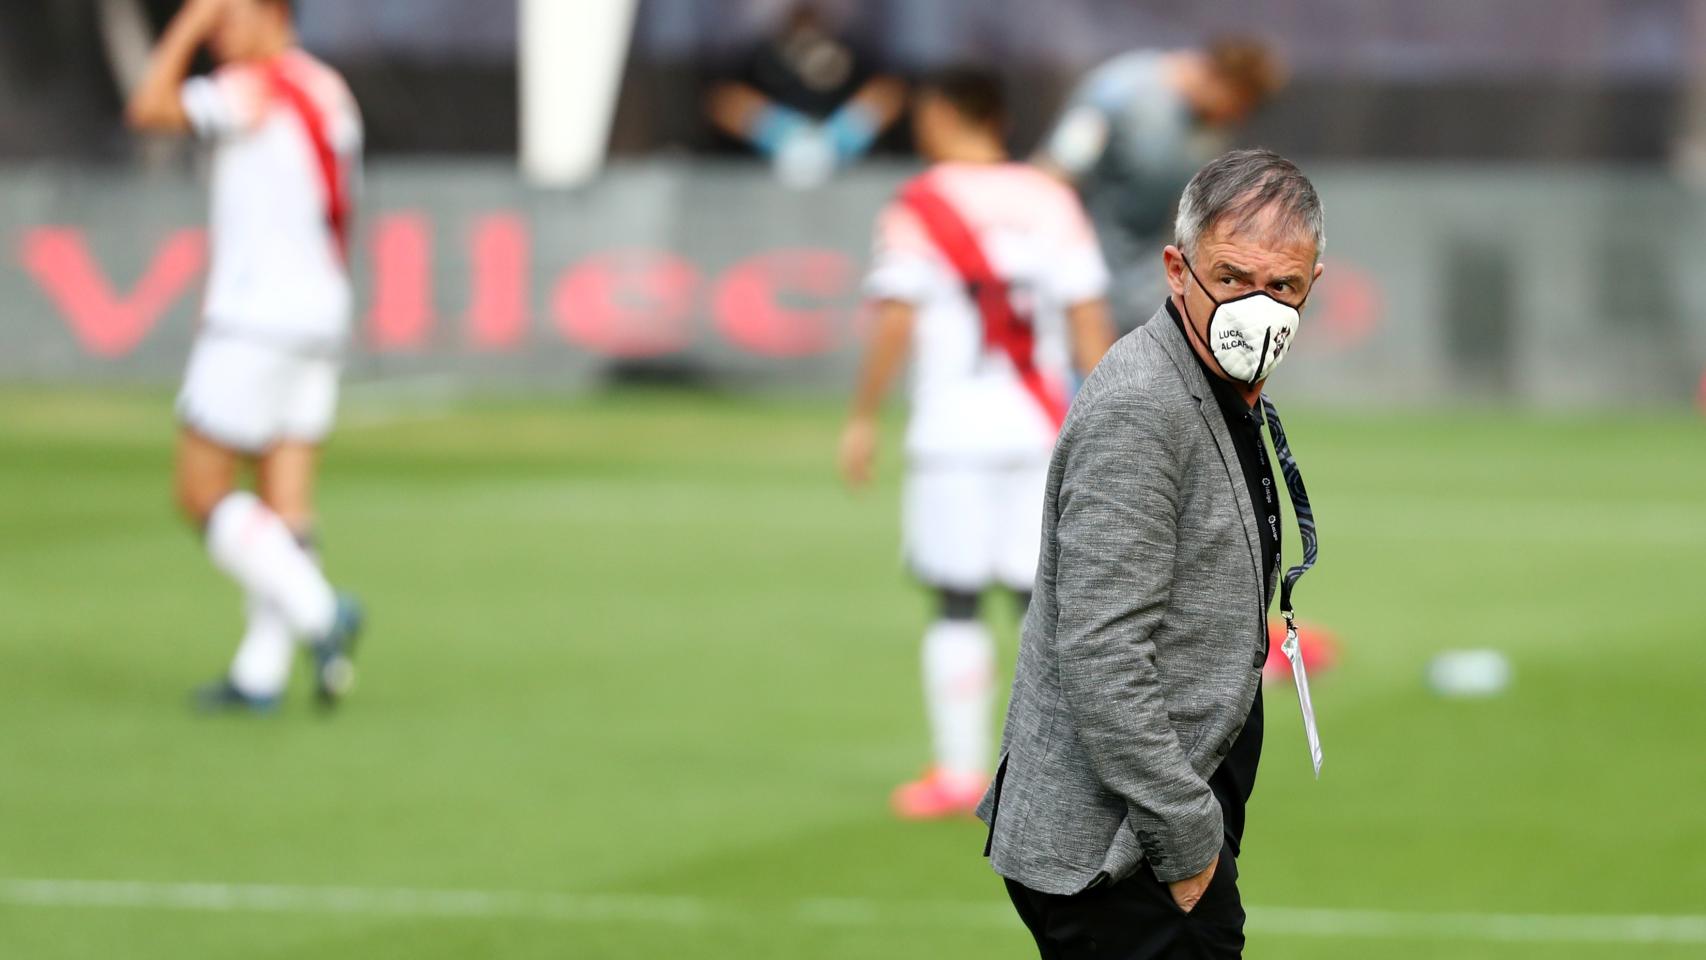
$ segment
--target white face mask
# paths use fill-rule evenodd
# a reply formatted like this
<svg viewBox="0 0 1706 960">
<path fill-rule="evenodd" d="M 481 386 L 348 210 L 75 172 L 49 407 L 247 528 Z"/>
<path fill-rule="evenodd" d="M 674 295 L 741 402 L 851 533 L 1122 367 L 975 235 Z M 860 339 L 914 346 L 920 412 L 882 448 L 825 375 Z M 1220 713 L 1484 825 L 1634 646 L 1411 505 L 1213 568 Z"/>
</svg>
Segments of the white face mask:
<svg viewBox="0 0 1706 960">
<path fill-rule="evenodd" d="M 1186 268 L 1216 307 L 1208 323 L 1208 347 L 1223 371 L 1234 380 L 1253 385 L 1265 379 L 1286 355 L 1295 336 L 1300 320 L 1299 308 L 1282 303 L 1265 292 L 1256 291 L 1224 301 L 1217 300 L 1197 276 L 1187 259 Z M 1194 330 L 1187 315 L 1187 326 Z"/>
</svg>

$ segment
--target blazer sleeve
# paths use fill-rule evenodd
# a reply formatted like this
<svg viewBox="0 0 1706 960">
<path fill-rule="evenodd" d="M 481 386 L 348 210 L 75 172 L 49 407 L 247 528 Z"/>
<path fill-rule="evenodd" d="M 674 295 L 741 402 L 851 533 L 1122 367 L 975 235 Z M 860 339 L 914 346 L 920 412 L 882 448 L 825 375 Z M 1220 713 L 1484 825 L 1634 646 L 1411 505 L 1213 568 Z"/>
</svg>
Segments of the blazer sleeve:
<svg viewBox="0 0 1706 960">
<path fill-rule="evenodd" d="M 1206 868 L 1222 846 L 1222 812 L 1207 782 L 1195 772 L 1171 724 L 1152 637 L 1172 592 L 1181 471 L 1169 412 L 1144 397 L 1103 396 L 1087 407 L 1072 426 L 1057 501 L 1055 586 L 1058 603 L 1056 649 L 1062 693 L 1082 747 L 1098 780 L 1128 804 L 1128 822 L 1157 877 L 1165 882 L 1190 877 Z"/>
</svg>

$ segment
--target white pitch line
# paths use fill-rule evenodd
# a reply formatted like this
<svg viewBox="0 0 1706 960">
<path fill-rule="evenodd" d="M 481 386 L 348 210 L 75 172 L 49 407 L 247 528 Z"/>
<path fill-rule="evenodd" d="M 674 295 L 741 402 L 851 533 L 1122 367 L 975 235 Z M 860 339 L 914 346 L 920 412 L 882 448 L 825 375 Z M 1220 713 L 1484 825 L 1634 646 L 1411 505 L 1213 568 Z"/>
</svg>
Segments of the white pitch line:
<svg viewBox="0 0 1706 960">
<path fill-rule="evenodd" d="M 1706 944 L 1706 915 L 1668 915 L 1441 913 L 1297 908 L 1248 907 L 1247 930 L 1269 934 L 1347 938 L 1575 943 Z"/>
<path fill-rule="evenodd" d="M 856 898 L 802 899 L 768 906 L 760 902 L 642 894 L 572 894 L 519 891 L 14 878 L 0 880 L 0 906 L 23 908 L 124 909 L 230 913 L 336 914 L 354 916 L 537 920 L 571 923 L 632 923 L 698 926 L 781 919 L 812 926 L 845 927 L 907 926 L 988 928 L 1017 926 L 1018 920 L 1004 904 L 963 901 L 891 901 Z M 1252 906 L 1248 910 L 1247 932 L 1259 935 L 1365 939 L 1628 944 L 1706 944 L 1706 915 L 1656 915 L 1452 913 Z"/>
</svg>

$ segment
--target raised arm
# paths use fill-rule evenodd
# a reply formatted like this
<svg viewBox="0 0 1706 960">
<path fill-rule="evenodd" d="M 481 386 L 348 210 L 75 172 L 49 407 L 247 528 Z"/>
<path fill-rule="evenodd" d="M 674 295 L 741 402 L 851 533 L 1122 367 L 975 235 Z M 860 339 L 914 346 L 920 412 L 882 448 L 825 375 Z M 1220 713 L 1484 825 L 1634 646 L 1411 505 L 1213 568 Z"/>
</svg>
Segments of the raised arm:
<svg viewBox="0 0 1706 960">
<path fill-rule="evenodd" d="M 152 52 L 142 80 L 132 93 L 126 107 L 126 124 L 140 132 L 185 133 L 190 125 L 182 101 L 182 86 L 187 77 L 195 53 L 216 27 L 229 0 L 190 0 L 170 23 Z"/>
<path fill-rule="evenodd" d="M 1145 58 L 1139 54 L 1124 54 L 1098 65 L 1082 77 L 1069 96 L 1058 118 L 1033 157 L 1033 163 L 1069 184 L 1077 184 L 1101 161 L 1109 146 L 1116 117 L 1120 116 L 1134 98 L 1142 95 L 1148 76 Z"/>
<path fill-rule="evenodd" d="M 1033 157 L 1032 162 L 1046 172 L 1070 185 L 1075 185 L 1101 159 L 1109 140 L 1109 122 L 1106 114 L 1094 104 L 1081 103 L 1069 105 Z"/>
<path fill-rule="evenodd" d="M 1072 423 L 1058 504 L 1057 621 L 1056 642 L 1062 692 L 1079 741 L 1098 779 L 1128 804 L 1130 822 L 1156 876 L 1167 883 L 1196 877 L 1215 863 L 1223 838 L 1222 812 L 1205 779 L 1195 772 L 1172 726 L 1157 668 L 1153 638 L 1172 589 L 1180 476 L 1172 452 L 1168 412 L 1142 399 L 1104 396 L 1093 399 Z"/>
</svg>

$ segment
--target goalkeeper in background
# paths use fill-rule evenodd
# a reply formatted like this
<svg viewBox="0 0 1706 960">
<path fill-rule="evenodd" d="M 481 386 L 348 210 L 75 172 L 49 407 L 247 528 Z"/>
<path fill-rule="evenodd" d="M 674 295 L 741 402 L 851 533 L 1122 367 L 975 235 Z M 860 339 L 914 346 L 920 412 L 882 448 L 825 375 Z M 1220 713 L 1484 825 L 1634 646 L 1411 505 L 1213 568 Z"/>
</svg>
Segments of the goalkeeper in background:
<svg viewBox="0 0 1706 960">
<path fill-rule="evenodd" d="M 1285 86 L 1284 68 L 1275 54 L 1259 41 L 1224 38 L 1201 50 L 1135 50 L 1120 54 L 1092 69 L 1080 80 L 1033 161 L 1076 187 L 1094 222 L 1106 258 L 1114 273 L 1110 298 L 1120 329 L 1131 329 L 1146 320 L 1168 291 L 1154 250 L 1171 242 L 1176 200 L 1195 171 L 1228 148 L 1229 133 Z"/>
</svg>

